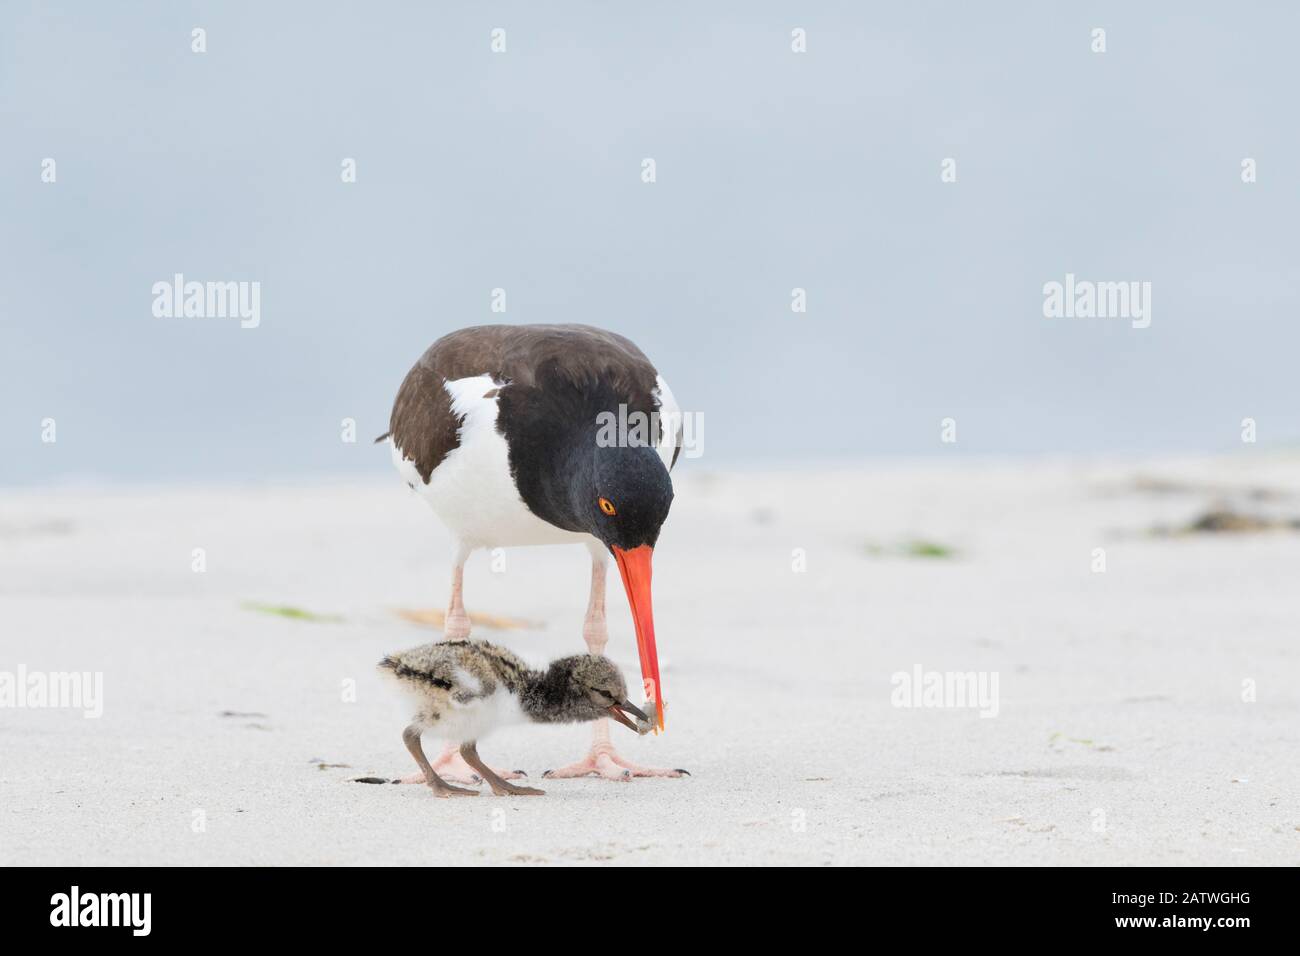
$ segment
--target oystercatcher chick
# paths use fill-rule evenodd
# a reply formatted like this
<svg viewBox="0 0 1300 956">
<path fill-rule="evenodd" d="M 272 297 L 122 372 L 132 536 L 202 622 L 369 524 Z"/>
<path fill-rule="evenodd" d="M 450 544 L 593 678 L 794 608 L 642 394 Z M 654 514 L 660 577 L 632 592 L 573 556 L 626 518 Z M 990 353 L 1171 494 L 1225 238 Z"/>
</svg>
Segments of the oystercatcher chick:
<svg viewBox="0 0 1300 956">
<path fill-rule="evenodd" d="M 618 668 L 605 657 L 589 654 L 560 658 L 543 670 L 532 669 L 507 649 L 482 641 L 457 640 L 426 644 L 385 657 L 379 665 L 416 698 L 419 707 L 411 724 L 404 730 L 403 739 L 433 793 L 439 797 L 476 796 L 478 792 L 446 783 L 435 771 L 422 750 L 421 735 L 428 730 L 457 746 L 462 757 L 491 787 L 496 795 L 543 795 L 543 790 L 509 783 L 484 763 L 477 753 L 477 741 L 500 727 L 523 723 L 571 723 L 592 721 L 609 717 L 641 734 L 653 727 L 649 717 L 629 701 L 625 682 Z"/>
</svg>

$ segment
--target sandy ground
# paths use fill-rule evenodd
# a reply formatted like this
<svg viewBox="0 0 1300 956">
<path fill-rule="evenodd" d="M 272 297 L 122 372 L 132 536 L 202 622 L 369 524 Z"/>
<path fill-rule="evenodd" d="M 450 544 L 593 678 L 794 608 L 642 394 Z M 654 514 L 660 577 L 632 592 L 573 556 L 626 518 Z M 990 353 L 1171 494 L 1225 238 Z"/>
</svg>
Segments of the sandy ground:
<svg viewBox="0 0 1300 956">
<path fill-rule="evenodd" d="M 409 708 L 372 669 L 381 654 L 433 637 L 392 610 L 442 605 L 449 569 L 447 537 L 430 513 L 398 484 L 15 492 L 0 495 L 0 671 L 102 671 L 103 717 L 62 709 L 0 709 L 0 860 L 12 864 L 1293 864 L 1300 860 L 1300 617 L 1300 532 L 1152 536 L 1153 524 L 1185 525 L 1221 498 L 1255 513 L 1300 516 L 1300 459 L 1240 457 L 1201 461 L 882 464 L 814 473 L 716 474 L 688 461 L 656 561 L 657 618 L 669 717 L 668 733 L 640 740 L 614 727 L 628 757 L 693 771 L 689 780 L 548 781 L 546 798 L 435 800 L 424 788 L 351 782 L 411 772 L 399 735 Z M 510 550 L 500 574 L 479 553 L 466 573 L 469 609 L 545 622 L 543 628 L 475 632 L 537 660 L 578 650 L 588 569 L 579 547 Z M 891 674 L 923 669 L 998 673 L 998 712 L 892 706 Z M 507 729 L 480 746 L 489 761 L 539 774 L 584 752 L 587 727 Z M 632 675 L 636 660 L 629 616 L 612 577 L 611 653 Z M 247 609 L 245 601 L 297 606 L 338 620 L 295 620 Z M 906 553 L 919 540 L 956 551 L 948 556 Z M 192 549 L 206 549 L 206 572 L 192 571 Z M 1105 548 L 1106 572 L 1093 573 L 1093 548 Z"/>
</svg>

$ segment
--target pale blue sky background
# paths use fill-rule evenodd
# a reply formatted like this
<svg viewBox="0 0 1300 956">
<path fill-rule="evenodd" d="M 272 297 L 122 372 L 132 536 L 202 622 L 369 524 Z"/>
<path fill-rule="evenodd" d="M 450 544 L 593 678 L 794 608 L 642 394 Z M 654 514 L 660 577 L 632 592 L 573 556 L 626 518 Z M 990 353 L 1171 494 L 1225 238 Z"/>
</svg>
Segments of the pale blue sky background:
<svg viewBox="0 0 1300 956">
<path fill-rule="evenodd" d="M 6 3 L 0 14 L 0 484 L 96 477 L 135 481 L 389 473 L 387 452 L 372 447 L 403 374 L 428 343 L 451 328 L 491 321 L 489 290 L 508 289 L 510 322 L 584 321 L 630 334 L 660 366 L 684 407 L 706 415 L 705 465 L 904 454 L 1213 451 L 1237 448 L 1240 419 L 1255 416 L 1263 445 L 1300 439 L 1295 365 L 1300 351 L 1298 9 L 1290 3 L 559 3 Z M 1042 318 L 1042 284 L 1070 271 L 1086 278 L 1153 282 L 1153 325 Z M 234 320 L 154 319 L 150 286 L 178 271 L 193 279 L 261 281 L 262 327 L 243 331 Z M 959 447 L 939 445 L 939 419 L 958 418 Z M 360 422 L 356 446 L 338 441 L 343 416 Z M 808 288 L 809 313 L 790 313 L 793 286 Z M 1259 160 L 1259 183 L 1240 183 L 1243 156 Z M 58 420 L 58 445 L 39 443 L 43 417 Z M 1089 52 L 1091 27 L 1107 28 L 1108 53 Z M 507 29 L 508 54 L 489 52 L 491 28 Z M 808 29 L 808 54 L 789 52 L 793 27 Z M 359 182 L 340 183 L 341 158 L 357 158 Z M 208 29 L 208 53 L 190 53 L 192 27 Z M 940 183 L 940 161 L 957 157 L 959 182 Z M 58 184 L 40 183 L 42 158 L 57 159 Z M 657 159 L 658 183 L 639 181 L 644 156 Z"/>
</svg>

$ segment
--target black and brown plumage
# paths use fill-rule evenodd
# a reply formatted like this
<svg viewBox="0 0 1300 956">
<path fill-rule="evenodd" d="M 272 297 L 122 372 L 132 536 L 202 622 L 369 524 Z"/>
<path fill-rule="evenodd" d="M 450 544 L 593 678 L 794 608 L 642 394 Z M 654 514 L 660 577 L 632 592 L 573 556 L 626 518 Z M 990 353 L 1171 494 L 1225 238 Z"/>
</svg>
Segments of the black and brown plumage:
<svg viewBox="0 0 1300 956">
<path fill-rule="evenodd" d="M 653 550 L 674 497 L 670 470 L 682 448 L 682 415 L 666 382 L 643 352 L 622 335 L 585 325 L 494 325 L 462 329 L 438 339 L 411 368 L 397 392 L 387 435 L 395 464 L 406 483 L 424 499 L 453 534 L 455 547 L 450 600 L 443 631 L 447 641 L 468 638 L 471 624 L 463 603 L 463 570 L 468 557 L 475 549 L 570 543 L 585 545 L 592 557 L 590 593 L 582 635 L 591 654 L 602 654 L 609 639 L 605 615 L 605 573 L 611 554 L 619 569 L 632 613 L 646 698 L 663 728 L 663 697 L 655 636 L 651 586 Z M 592 748 L 582 761 L 547 773 L 557 777 L 593 774 L 618 781 L 638 776 L 681 776 L 682 770 L 644 768 L 620 758 L 609 740 L 606 724 L 596 724 Z M 646 434 L 612 444 L 601 436 L 610 415 L 650 422 Z M 472 781 L 476 773 L 450 748 L 433 762 L 450 779 Z"/>
<path fill-rule="evenodd" d="M 503 726 L 522 723 L 570 723 L 592 721 L 610 717 L 642 734 L 651 728 L 649 717 L 627 699 L 627 686 L 618 668 L 605 657 L 589 654 L 561 658 L 544 669 L 532 669 L 509 650 L 483 641 L 456 640 L 422 645 L 385 657 L 378 665 L 416 699 L 418 709 L 402 736 L 431 790 L 439 797 L 474 795 L 478 792 L 448 784 L 435 771 L 422 750 L 421 735 L 427 730 L 455 745 L 464 760 L 489 784 L 496 795 L 543 795 L 539 789 L 511 784 L 486 765 L 477 754 L 477 741 Z"/>
</svg>

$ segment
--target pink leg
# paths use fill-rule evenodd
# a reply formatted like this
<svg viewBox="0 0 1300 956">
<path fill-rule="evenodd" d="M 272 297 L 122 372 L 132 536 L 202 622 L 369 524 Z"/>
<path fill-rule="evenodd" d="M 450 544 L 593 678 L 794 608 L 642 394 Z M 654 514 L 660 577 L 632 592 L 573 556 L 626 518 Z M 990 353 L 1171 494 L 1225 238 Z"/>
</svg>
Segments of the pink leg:
<svg viewBox="0 0 1300 956">
<path fill-rule="evenodd" d="M 617 754 L 610 740 L 609 729 L 610 721 L 603 719 L 595 722 L 592 747 L 584 759 L 561 768 L 547 771 L 542 775 L 547 778 L 568 778 L 595 775 L 612 781 L 627 781 L 635 777 L 678 777 L 690 775 L 685 770 L 648 768 L 626 761 Z M 602 552 L 593 551 L 593 560 L 590 598 L 583 629 L 583 638 L 592 654 L 602 654 L 608 642 L 608 634 L 605 613 L 605 588 L 607 561 Z"/>
<path fill-rule="evenodd" d="M 469 552 L 462 547 L 457 553 L 453 572 L 449 607 L 445 618 L 443 636 L 443 641 L 463 640 L 469 637 L 471 624 L 463 603 L 463 581 L 464 565 Z"/>
</svg>

